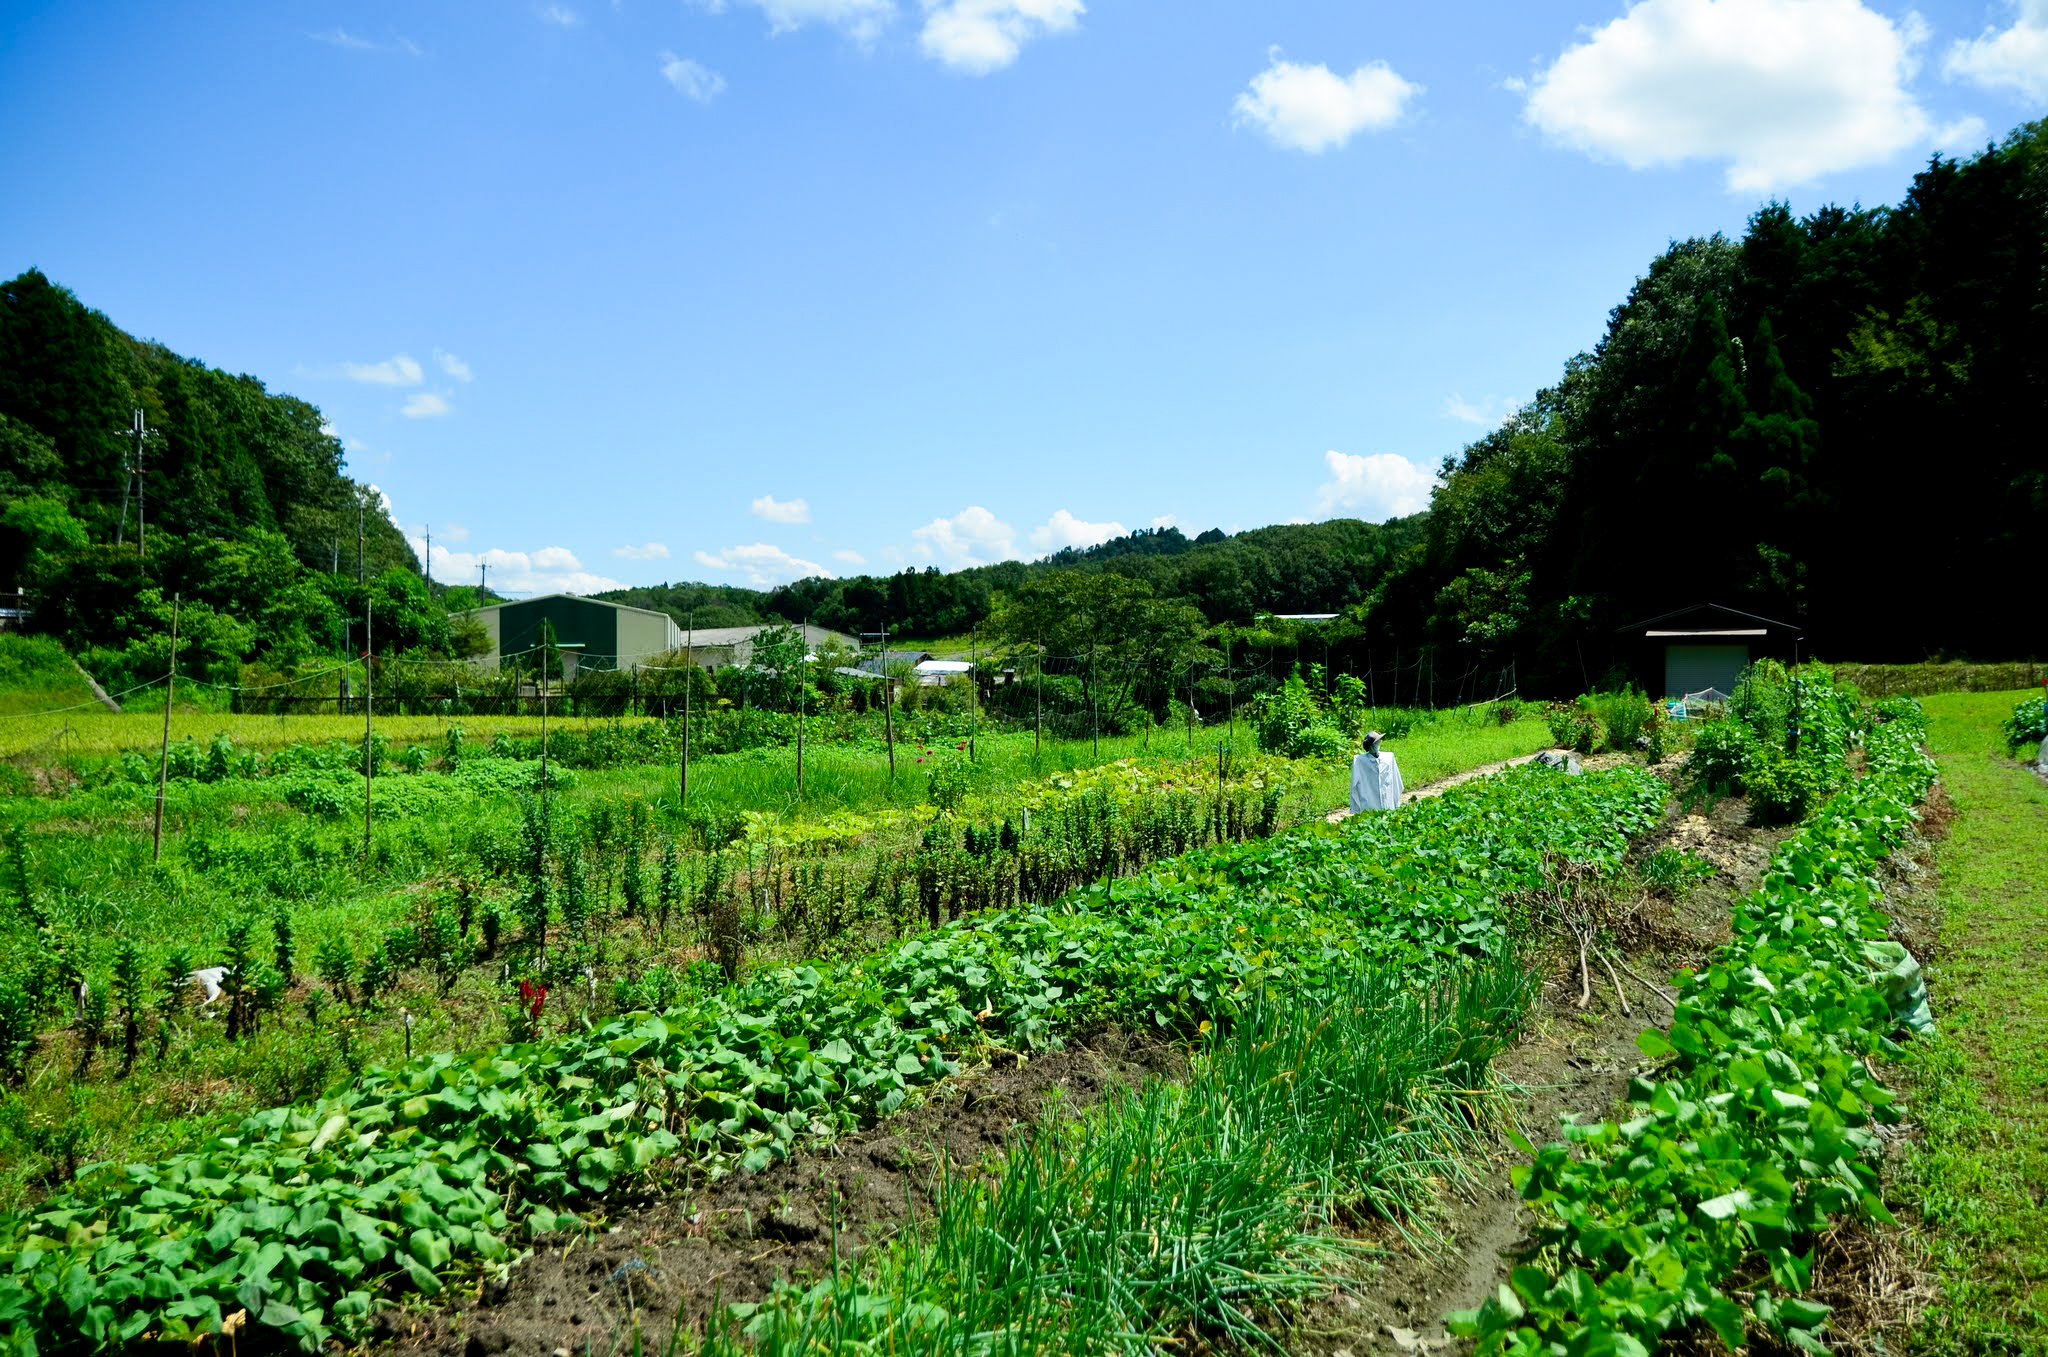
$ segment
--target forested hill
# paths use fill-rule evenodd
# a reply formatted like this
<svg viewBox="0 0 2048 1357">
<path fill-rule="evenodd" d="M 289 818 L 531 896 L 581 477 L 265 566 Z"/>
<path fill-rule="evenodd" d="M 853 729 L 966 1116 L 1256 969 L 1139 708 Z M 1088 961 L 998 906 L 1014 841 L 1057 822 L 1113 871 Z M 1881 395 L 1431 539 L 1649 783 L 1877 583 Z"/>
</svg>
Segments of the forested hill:
<svg viewBox="0 0 2048 1357">
<path fill-rule="evenodd" d="M 1014 561 L 944 572 L 932 566 L 885 576 L 806 579 L 765 593 L 683 584 L 615 591 L 599 597 L 638 606 L 664 609 L 681 620 L 693 615 L 697 626 L 732 625 L 766 619 L 801 620 L 853 633 L 887 629 L 906 636 L 933 637 L 963 634 L 988 618 L 999 595 L 1013 594 L 1027 581 L 1058 570 L 1111 571 L 1147 582 L 1156 595 L 1196 605 L 1210 622 L 1248 622 L 1261 612 L 1333 612 L 1365 604 L 1394 563 L 1420 546 L 1423 520 L 1417 517 L 1377 525 L 1346 519 L 1303 525 L 1277 525 L 1228 536 L 1214 528 L 1191 540 L 1175 528 L 1143 529 L 1087 549 L 1067 549 L 1031 563 Z"/>
<path fill-rule="evenodd" d="M 305 565 L 331 566 L 338 544 L 353 566 L 357 487 L 342 474 L 342 448 L 315 406 L 289 395 L 271 393 L 254 377 L 232 375 L 131 336 L 34 269 L 0 286 L 0 498 L 43 495 L 61 499 L 94 540 L 114 540 L 133 443 L 130 412 L 141 408 L 154 434 L 144 448 L 142 488 L 151 527 L 177 535 L 238 536 L 253 528 L 281 533 Z M 419 563 L 402 536 L 380 512 L 369 515 L 371 567 Z M 135 533 L 135 505 L 130 502 L 126 535 Z"/>
<path fill-rule="evenodd" d="M 2033 123 L 1968 160 L 1934 159 L 1896 207 L 1820 210 L 1802 219 L 1777 203 L 1758 211 L 1740 241 L 1715 236 L 1672 244 L 1615 310 L 1601 344 L 1567 364 L 1559 384 L 1452 462 L 1429 511 L 1425 545 L 1375 598 L 1369 625 L 1481 661 L 1515 655 L 1525 676 L 1579 674 L 1578 648 L 1603 652 L 1617 625 L 1709 599 L 1806 626 L 1810 654 L 1915 660 L 1937 653 L 2002 659 L 2042 653 L 2039 610 L 2029 606 L 2048 526 L 2048 123 Z"/>
<path fill-rule="evenodd" d="M 0 590 L 24 589 L 33 596 L 36 626 L 59 636 L 110 688 L 164 673 L 171 595 L 182 595 L 187 671 L 233 680 L 243 662 L 260 659 L 281 666 L 341 653 L 368 593 L 375 596 L 381 635 L 390 646 L 446 647 L 447 625 L 427 598 L 417 558 L 380 505 L 342 472 L 342 449 L 315 406 L 132 337 L 34 269 L 0 285 Z M 128 431 L 139 408 L 151 433 L 141 450 L 141 475 L 130 480 L 136 442 Z M 138 552 L 138 529 L 146 509 L 148 554 Z M 358 522 L 367 545 L 358 564 Z"/>
</svg>

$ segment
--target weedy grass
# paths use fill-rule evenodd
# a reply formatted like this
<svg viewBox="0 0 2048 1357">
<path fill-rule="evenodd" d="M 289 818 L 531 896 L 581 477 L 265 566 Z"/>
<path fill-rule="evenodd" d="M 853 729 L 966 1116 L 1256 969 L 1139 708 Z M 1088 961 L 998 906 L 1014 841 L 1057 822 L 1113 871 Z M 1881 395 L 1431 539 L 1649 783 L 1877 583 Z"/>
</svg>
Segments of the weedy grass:
<svg viewBox="0 0 2048 1357">
<path fill-rule="evenodd" d="M 88 683 L 60 645 L 50 638 L 7 633 L 0 635 L 0 718 L 19 718 L 21 713 L 98 703 Z M 0 743 L 7 739 L 6 727 L 21 724 L 21 720 L 0 720 Z"/>
<path fill-rule="evenodd" d="M 2026 769 L 2005 759 L 1999 725 L 2028 693 L 1947 694 L 1927 699 L 1931 741 L 1957 814 L 1940 852 L 1941 956 L 1929 973 L 1942 1034 L 1914 1052 L 1913 1108 L 1924 1132 L 1901 1177 L 1901 1191 L 1919 1213 L 1941 1289 L 1915 1340 L 1919 1350 L 1942 1355 L 2048 1352 L 2048 1228 L 2044 1228 L 2042 1200 L 2048 1182 L 2048 987 L 2043 984 L 2040 939 L 2048 928 L 2048 790 Z"/>
<path fill-rule="evenodd" d="M 990 1165 L 944 1166 L 934 1215 L 908 1238 L 819 1282 L 711 1322 L 700 1351 L 708 1357 L 848 1353 L 1152 1353 L 1193 1333 L 1206 1345 L 1269 1346 L 1258 1315 L 1273 1304 L 1322 1292 L 1358 1246 L 1331 1229 L 1370 1216 L 1401 1220 L 1441 1182 L 1460 1180 L 1490 1114 L 1483 1108 L 1490 1061 L 1512 1038 L 1526 1009 L 1533 979 L 1509 956 L 1421 985 L 1390 971 L 1367 972 L 1309 1005 L 1300 994 L 1261 998 L 1194 1059 L 1188 1080 L 1119 1091 L 1082 1116 L 1052 1104 L 1024 1143 Z"/>
<path fill-rule="evenodd" d="M 0 722 L 0 757 L 46 760 L 114 755 L 130 751 L 154 754 L 164 735 L 161 691 L 152 699 L 130 699 L 126 710 L 116 714 L 101 707 L 44 715 L 10 715 Z M 360 742 L 364 732 L 363 716 L 236 714 L 199 710 L 180 702 L 171 715 L 171 739 L 203 744 L 226 732 L 240 748 L 268 750 L 295 744 L 316 744 L 334 740 Z M 500 716 L 378 715 L 375 730 L 394 743 L 441 743 L 451 725 L 461 725 L 472 739 L 488 740 L 501 733 L 514 738 L 537 738 L 542 730 L 540 716 Z M 586 731 L 600 728 L 619 718 L 555 716 L 547 722 L 552 731 Z M 8 689 L 7 702 L 26 712 L 41 711 L 45 705 L 33 691 Z M 91 694 L 79 680 L 80 700 L 91 701 Z"/>
</svg>

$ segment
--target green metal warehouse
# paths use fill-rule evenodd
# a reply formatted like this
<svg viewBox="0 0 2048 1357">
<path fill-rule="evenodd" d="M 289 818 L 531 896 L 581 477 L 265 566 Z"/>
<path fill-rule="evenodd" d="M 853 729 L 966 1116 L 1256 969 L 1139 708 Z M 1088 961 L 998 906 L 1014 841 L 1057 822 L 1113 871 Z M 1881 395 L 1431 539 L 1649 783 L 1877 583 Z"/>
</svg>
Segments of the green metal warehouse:
<svg viewBox="0 0 2048 1357">
<path fill-rule="evenodd" d="M 507 602 L 467 612 L 484 627 L 493 648 L 478 661 L 483 668 L 496 669 L 502 659 L 532 650 L 541 644 L 544 625 L 552 624 L 555 643 L 574 654 L 580 651 L 581 663 L 600 669 L 627 669 L 684 646 L 685 635 L 669 614 L 566 594 L 554 594 L 532 599 Z"/>
</svg>

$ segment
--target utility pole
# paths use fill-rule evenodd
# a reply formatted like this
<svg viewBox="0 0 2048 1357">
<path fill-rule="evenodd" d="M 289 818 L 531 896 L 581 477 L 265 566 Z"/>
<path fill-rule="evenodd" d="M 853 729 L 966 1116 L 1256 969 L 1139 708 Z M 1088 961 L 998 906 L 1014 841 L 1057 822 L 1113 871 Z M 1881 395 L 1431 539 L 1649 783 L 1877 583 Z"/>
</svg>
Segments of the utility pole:
<svg viewBox="0 0 2048 1357">
<path fill-rule="evenodd" d="M 117 547 L 123 545 L 129 495 L 134 486 L 142 464 L 145 441 L 148 435 L 145 412 L 139 407 L 132 410 L 131 425 L 127 432 L 134 441 L 133 451 L 124 457 L 124 481 L 121 517 L 117 527 Z"/>
<path fill-rule="evenodd" d="M 177 663 L 179 607 L 182 595 L 174 593 L 170 659 L 168 671 L 159 782 L 155 805 L 153 840 L 153 863 L 161 860 L 162 825 L 167 785 L 168 749 Z"/>
<path fill-rule="evenodd" d="M 365 524 L 366 500 L 362 487 L 358 486 L 356 490 L 358 513 L 358 532 L 357 557 L 359 585 L 366 582 L 365 547 Z"/>
<path fill-rule="evenodd" d="M 136 484 L 139 554 L 146 560 L 146 472 L 144 452 L 148 432 L 143 414 L 137 409 L 135 416 L 137 445 L 135 478 Z"/>
<path fill-rule="evenodd" d="M 365 604 L 366 646 L 364 654 L 365 674 L 365 729 L 364 754 L 365 800 L 363 866 L 365 877 L 369 875 L 373 865 L 372 848 L 372 792 L 374 773 L 373 721 L 374 687 L 372 662 L 374 653 L 373 628 L 373 602 L 366 597 Z"/>
<path fill-rule="evenodd" d="M 479 608 L 488 606 L 487 600 L 488 596 L 487 584 L 488 562 L 480 562 Z"/>
</svg>

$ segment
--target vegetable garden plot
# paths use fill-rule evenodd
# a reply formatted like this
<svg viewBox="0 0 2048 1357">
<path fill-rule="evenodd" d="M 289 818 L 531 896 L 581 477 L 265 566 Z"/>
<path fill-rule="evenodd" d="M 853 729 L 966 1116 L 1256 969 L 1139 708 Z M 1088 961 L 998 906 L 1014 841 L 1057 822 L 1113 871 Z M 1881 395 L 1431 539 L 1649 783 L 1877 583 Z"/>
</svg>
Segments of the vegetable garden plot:
<svg viewBox="0 0 2048 1357">
<path fill-rule="evenodd" d="M 1836 1215 L 1851 1211 L 1890 1224 L 1878 1191 L 1875 1126 L 1898 1121 L 1893 1095 L 1876 1080 L 1866 1060 L 1897 1050 L 1890 1038 L 1902 1022 L 1885 986 L 1893 962 L 1876 869 L 1903 840 L 1914 806 L 1934 781 L 1934 765 L 1918 748 L 1925 724 L 1909 698 L 1886 703 L 1893 720 L 1869 732 L 1866 775 L 1837 793 L 1777 854 L 1761 888 L 1737 911 L 1732 942 L 1705 971 L 1685 977 L 1670 1037 L 1647 1033 L 1640 1046 L 1665 1069 L 1634 1082 L 1627 1121 L 1566 1128 L 1567 1143 L 1547 1146 L 1516 1176 L 1539 1219 L 1538 1250 L 1491 1301 L 1453 1326 L 1478 1340 L 1481 1357 L 1579 1352 L 1645 1353 L 1671 1333 L 1697 1323 L 1737 1349 L 1752 1326 L 1816 1353 L 1828 1308 L 1798 1298 L 1811 1282 L 1811 1242 Z M 1747 1268 L 1767 1274 L 1752 1288 L 1735 1286 Z"/>
<path fill-rule="evenodd" d="M 1551 855 L 1610 869 L 1662 813 L 1662 784 L 1633 770 L 1569 779 L 1531 768 L 1469 786 L 1387 817 L 1185 856 L 1143 880 L 1091 887 L 1050 908 L 978 914 L 845 966 L 788 968 L 659 1016 L 635 1014 L 573 1039 L 378 1071 L 311 1107 L 276 1109 L 248 1119 L 237 1133 L 156 1165 L 110 1166 L 84 1176 L 72 1192 L 0 1226 L 0 1315 L 17 1347 L 59 1351 L 214 1332 L 235 1310 L 306 1345 L 359 1330 L 381 1292 L 439 1291 L 450 1266 L 505 1263 L 519 1235 L 575 1226 L 567 1211 L 601 1201 L 629 1180 L 674 1181 L 755 1166 L 894 1110 L 910 1091 L 991 1046 L 1044 1047 L 1084 1022 L 1110 1019 L 1192 1034 L 1203 1022 L 1229 1021 L 1258 989 L 1323 991 L 1383 962 L 1429 964 L 1497 953 L 1506 938 L 1499 900 L 1541 882 Z"/>
</svg>

